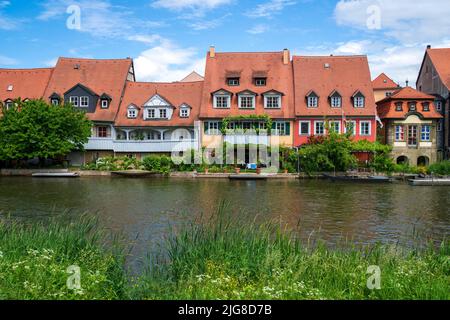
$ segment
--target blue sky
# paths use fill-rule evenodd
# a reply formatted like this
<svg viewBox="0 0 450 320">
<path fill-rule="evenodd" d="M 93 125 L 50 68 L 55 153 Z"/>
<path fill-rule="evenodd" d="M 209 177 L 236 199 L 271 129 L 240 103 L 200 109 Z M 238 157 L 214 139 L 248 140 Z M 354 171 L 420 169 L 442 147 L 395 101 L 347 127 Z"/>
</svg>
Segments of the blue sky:
<svg viewBox="0 0 450 320">
<path fill-rule="evenodd" d="M 209 46 L 213 44 L 218 51 L 277 51 L 288 47 L 294 54 L 305 55 L 354 54 L 368 54 L 373 77 L 384 71 L 403 84 L 407 78 L 414 83 L 427 44 L 437 47 L 450 47 L 450 7 L 447 0 L 418 1 L 415 5 L 409 0 L 224 0 L 61 0 L 28 1 L 24 0 L 0 0 L 0 36 L 3 41 L 0 50 L 0 68 L 21 68 L 53 66 L 58 56 L 97 58 L 134 58 L 139 81 L 176 81 L 194 69 L 200 73 L 204 72 L 204 56 Z"/>
</svg>

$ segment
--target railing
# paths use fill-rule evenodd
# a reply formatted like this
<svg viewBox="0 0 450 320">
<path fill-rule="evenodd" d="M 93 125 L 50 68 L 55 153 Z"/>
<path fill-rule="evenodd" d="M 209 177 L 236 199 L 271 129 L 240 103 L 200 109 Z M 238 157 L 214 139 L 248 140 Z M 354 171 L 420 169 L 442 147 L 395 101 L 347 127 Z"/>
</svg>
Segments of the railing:
<svg viewBox="0 0 450 320">
<path fill-rule="evenodd" d="M 270 137 L 268 136 L 248 135 L 242 134 L 244 135 L 235 134 L 237 135 L 228 135 L 224 136 L 224 141 L 225 143 L 234 144 L 248 144 L 265 145 L 269 145 L 270 143 Z"/>
<path fill-rule="evenodd" d="M 145 140 L 141 141 L 127 140 L 116 140 L 105 138 L 91 138 L 85 148 L 87 150 L 108 150 L 121 153 L 130 152 L 154 153 L 161 152 L 173 152 L 186 151 L 192 149 L 199 149 L 199 142 L 196 140 Z"/>
</svg>

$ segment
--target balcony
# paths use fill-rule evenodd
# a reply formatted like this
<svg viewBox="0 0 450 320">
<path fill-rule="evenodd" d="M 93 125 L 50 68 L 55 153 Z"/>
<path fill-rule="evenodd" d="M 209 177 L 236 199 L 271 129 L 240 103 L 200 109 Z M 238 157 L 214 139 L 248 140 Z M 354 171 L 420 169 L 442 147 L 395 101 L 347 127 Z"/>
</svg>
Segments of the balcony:
<svg viewBox="0 0 450 320">
<path fill-rule="evenodd" d="M 124 153 L 128 152 L 133 153 L 135 152 L 140 153 L 156 153 L 177 152 L 186 151 L 192 149 L 199 149 L 199 142 L 196 140 L 145 140 L 141 141 L 127 140 L 114 140 L 110 138 L 90 138 L 88 143 L 85 147 L 86 150 L 104 150 L 113 151 L 119 153 Z"/>
</svg>

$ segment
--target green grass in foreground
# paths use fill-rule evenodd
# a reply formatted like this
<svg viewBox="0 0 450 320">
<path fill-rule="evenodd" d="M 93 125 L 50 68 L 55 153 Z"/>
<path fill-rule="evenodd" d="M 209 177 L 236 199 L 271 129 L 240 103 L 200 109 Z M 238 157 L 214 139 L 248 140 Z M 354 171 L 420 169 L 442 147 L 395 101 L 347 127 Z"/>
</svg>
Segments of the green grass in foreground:
<svg viewBox="0 0 450 320">
<path fill-rule="evenodd" d="M 29 226 L 9 222 L 0 224 L 0 299 L 240 299 L 450 299 L 450 244 L 447 240 L 437 249 L 403 252 L 399 248 L 383 246 L 359 249 L 328 250 L 324 246 L 308 250 L 289 234 L 270 224 L 262 225 L 234 221 L 221 210 L 213 219 L 205 223 L 195 223 L 185 228 L 169 241 L 169 262 L 160 264 L 133 281 L 126 281 L 127 275 L 122 254 L 103 245 L 104 239 L 102 231 L 98 231 L 95 220 L 84 218 L 72 224 L 54 222 Z M 69 265 L 80 265 L 82 273 L 82 291 L 73 291 L 66 288 L 67 275 L 66 270 Z M 365 285 L 369 276 L 366 272 L 369 265 L 378 265 L 381 269 L 381 290 L 370 291 Z"/>
</svg>

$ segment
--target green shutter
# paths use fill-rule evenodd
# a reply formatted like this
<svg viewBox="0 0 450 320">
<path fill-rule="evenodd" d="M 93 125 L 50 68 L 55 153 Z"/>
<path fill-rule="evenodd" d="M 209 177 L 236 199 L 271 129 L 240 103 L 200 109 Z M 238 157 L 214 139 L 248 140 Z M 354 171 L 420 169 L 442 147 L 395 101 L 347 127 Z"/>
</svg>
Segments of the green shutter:
<svg viewBox="0 0 450 320">
<path fill-rule="evenodd" d="M 206 134 L 208 130 L 208 128 L 209 122 L 205 121 L 204 124 L 204 133 Z"/>
<path fill-rule="evenodd" d="M 290 122 L 286 122 L 286 130 L 285 134 L 286 136 L 290 136 L 290 130 L 291 124 Z"/>
</svg>

